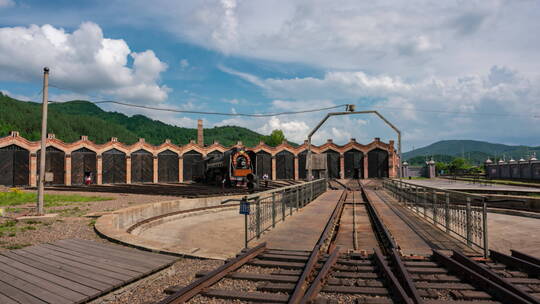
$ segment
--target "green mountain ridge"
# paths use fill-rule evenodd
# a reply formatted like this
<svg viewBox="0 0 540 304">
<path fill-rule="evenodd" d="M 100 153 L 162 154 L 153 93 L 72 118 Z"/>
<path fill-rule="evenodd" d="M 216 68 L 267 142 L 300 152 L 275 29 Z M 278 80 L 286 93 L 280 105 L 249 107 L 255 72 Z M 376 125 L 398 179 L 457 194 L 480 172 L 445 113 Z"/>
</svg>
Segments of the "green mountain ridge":
<svg viewBox="0 0 540 304">
<path fill-rule="evenodd" d="M 57 138 L 66 142 L 73 142 L 78 140 L 81 135 L 87 135 L 89 139 L 99 144 L 109 141 L 111 137 L 117 137 L 121 143 L 132 144 L 144 137 L 146 142 L 157 146 L 169 138 L 174 144 L 187 144 L 191 139 L 196 140 L 198 131 L 194 128 L 186 128 L 169 125 L 160 121 L 151 119 L 143 115 L 128 116 L 122 113 L 105 111 L 96 105 L 87 101 L 76 100 L 67 102 L 50 104 L 48 114 L 48 133 L 55 133 Z M 7 136 L 11 130 L 19 131 L 21 136 L 29 140 L 35 141 L 40 139 L 41 121 L 41 103 L 20 101 L 0 93 L 0 137 Z M 223 126 L 204 129 L 204 144 L 209 145 L 216 141 L 225 146 L 230 146 L 242 141 L 245 146 L 256 146 L 265 136 L 246 128 L 235 126 Z"/>
<path fill-rule="evenodd" d="M 526 158 L 535 151 L 537 155 L 540 155 L 540 146 L 526 146 L 522 145 L 516 146 L 492 143 L 482 141 L 468 140 L 444 140 L 433 143 L 427 146 L 403 153 L 403 159 L 408 161 L 413 160 L 414 164 L 432 157 L 437 161 L 446 161 L 448 158 L 463 157 L 470 160 L 472 164 L 481 164 L 489 157 L 499 159 L 503 158 L 508 159 L 513 158 L 515 159 Z"/>
</svg>

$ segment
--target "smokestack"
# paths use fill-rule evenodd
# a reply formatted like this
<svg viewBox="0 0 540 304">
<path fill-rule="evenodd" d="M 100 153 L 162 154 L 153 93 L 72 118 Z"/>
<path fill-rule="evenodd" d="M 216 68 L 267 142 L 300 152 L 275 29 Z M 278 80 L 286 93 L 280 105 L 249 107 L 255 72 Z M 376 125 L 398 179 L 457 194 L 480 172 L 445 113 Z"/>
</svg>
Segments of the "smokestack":
<svg viewBox="0 0 540 304">
<path fill-rule="evenodd" d="M 198 121 L 197 130 L 197 142 L 200 146 L 204 146 L 204 141 L 203 126 L 203 122 L 200 118 Z"/>
</svg>

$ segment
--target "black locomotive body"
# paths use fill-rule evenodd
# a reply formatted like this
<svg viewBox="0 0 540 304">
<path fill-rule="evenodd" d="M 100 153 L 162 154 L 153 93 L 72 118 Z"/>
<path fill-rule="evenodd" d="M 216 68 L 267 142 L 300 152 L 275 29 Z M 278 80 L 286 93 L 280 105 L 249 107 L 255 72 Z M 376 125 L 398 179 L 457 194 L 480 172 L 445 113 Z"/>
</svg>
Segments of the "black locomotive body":
<svg viewBox="0 0 540 304">
<path fill-rule="evenodd" d="M 224 184 L 228 187 L 250 182 L 254 183 L 255 176 L 253 168 L 253 158 L 247 150 L 236 148 L 226 151 L 221 155 L 211 155 L 207 157 L 195 166 L 200 166 L 197 171 L 202 173 L 203 175 L 198 177 L 197 180 L 209 184 Z"/>
</svg>

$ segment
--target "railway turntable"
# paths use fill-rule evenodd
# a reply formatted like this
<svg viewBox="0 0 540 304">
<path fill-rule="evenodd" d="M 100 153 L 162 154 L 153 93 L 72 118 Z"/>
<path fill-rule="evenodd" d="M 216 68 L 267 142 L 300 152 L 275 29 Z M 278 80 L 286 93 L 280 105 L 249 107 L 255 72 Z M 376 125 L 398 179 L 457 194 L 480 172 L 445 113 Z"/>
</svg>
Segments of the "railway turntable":
<svg viewBox="0 0 540 304">
<path fill-rule="evenodd" d="M 216 270 L 197 273 L 195 281 L 186 286 L 171 286 L 165 290 L 166 296 L 157 303 L 200 303 L 211 301 L 222 303 L 253 302 L 278 303 L 540 303 L 540 259 L 517 251 L 509 255 L 492 250 L 487 258 L 473 250 L 466 251 L 450 242 L 432 243 L 421 235 L 417 235 L 417 239 L 398 236 L 402 232 L 389 225 L 389 221 L 399 221 L 402 217 L 388 217 L 395 210 L 389 209 L 384 211 L 379 205 L 390 199 L 379 193 L 379 188 L 353 181 L 345 185 L 343 190 L 328 191 L 319 198 L 321 202 L 326 201 L 332 213 L 325 212 L 320 215 L 320 220 L 324 222 L 316 241 L 304 242 L 303 238 L 313 240 L 301 231 L 302 226 L 308 230 L 313 227 L 312 216 L 307 209 L 297 215 L 296 221 L 290 220 L 287 229 L 284 224 L 262 236 L 260 243 L 244 250 Z M 416 227 L 409 227 L 408 233 L 415 232 Z M 421 252 L 407 251 L 415 248 Z M 279 231 L 281 236 L 272 235 Z M 284 242 L 288 237 L 290 245 Z"/>
</svg>

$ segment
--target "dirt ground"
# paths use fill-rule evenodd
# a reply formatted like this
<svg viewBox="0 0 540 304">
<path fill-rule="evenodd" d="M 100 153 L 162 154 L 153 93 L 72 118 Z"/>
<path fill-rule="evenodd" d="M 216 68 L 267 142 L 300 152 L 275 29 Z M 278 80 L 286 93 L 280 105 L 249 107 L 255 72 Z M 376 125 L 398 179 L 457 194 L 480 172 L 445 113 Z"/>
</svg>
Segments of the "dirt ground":
<svg viewBox="0 0 540 304">
<path fill-rule="evenodd" d="M 94 240 L 100 240 L 92 228 L 96 218 L 84 216 L 92 213 L 113 211 L 118 209 L 141 204 L 167 200 L 177 199 L 179 197 L 151 195 L 83 192 L 47 191 L 46 194 L 75 194 L 85 196 L 104 197 L 111 198 L 111 200 L 99 201 L 91 202 L 63 203 L 59 206 L 46 208 L 46 213 L 58 213 L 58 216 L 50 220 L 44 221 L 13 221 L 13 218 L 27 214 L 32 214 L 35 209 L 35 203 L 20 205 L 7 209 L 16 211 L 7 212 L 6 217 L 0 219 L 0 226 L 10 226 L 1 230 L 0 235 L 0 251 L 10 249 L 15 249 L 41 243 L 51 242 L 62 239 L 71 238 L 78 238 Z"/>
</svg>

